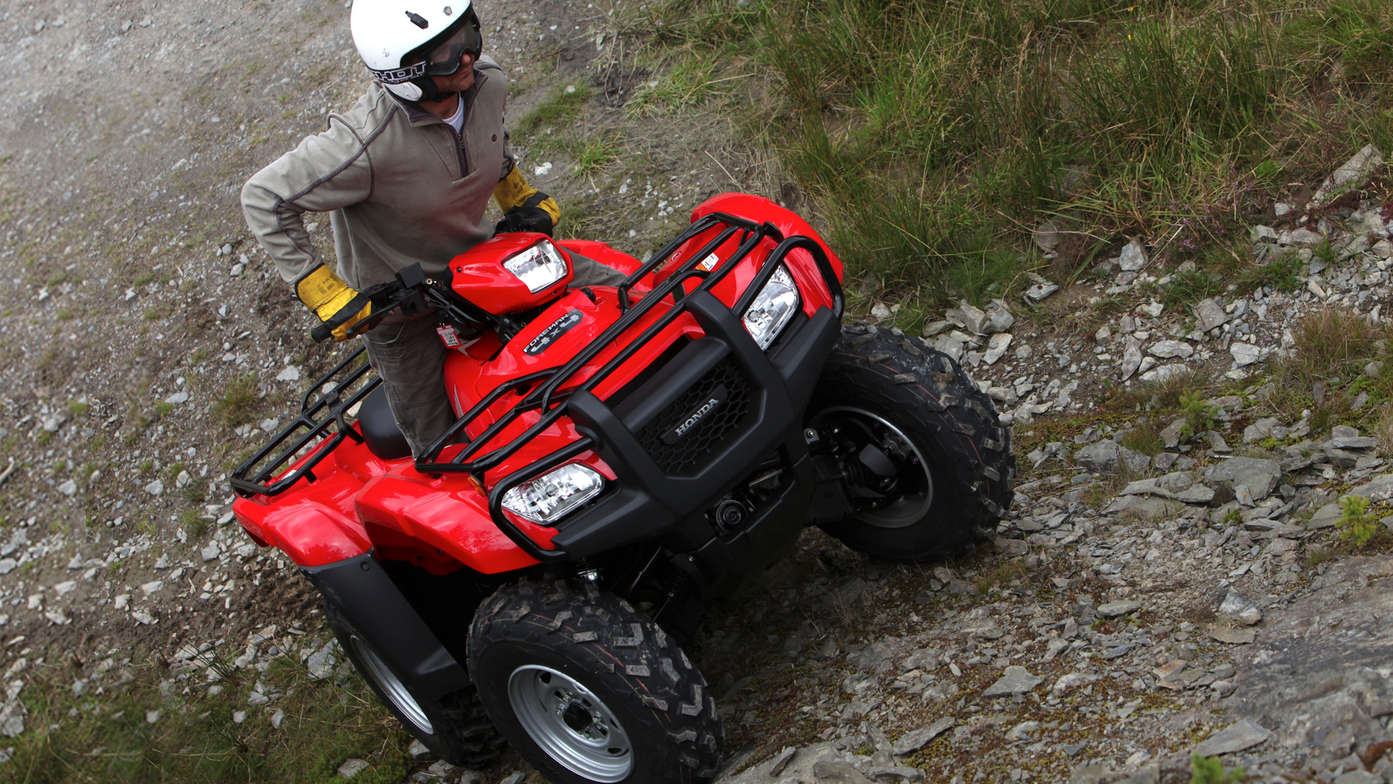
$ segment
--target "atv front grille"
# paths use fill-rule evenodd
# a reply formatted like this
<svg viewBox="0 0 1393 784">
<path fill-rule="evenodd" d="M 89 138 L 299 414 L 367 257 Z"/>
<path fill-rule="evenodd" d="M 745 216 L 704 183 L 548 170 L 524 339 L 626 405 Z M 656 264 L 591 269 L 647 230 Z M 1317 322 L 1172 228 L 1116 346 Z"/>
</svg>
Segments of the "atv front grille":
<svg viewBox="0 0 1393 784">
<path fill-rule="evenodd" d="M 693 476 L 710 461 L 712 453 L 727 445 L 733 438 L 747 429 L 753 416 L 751 384 L 732 357 L 726 356 L 677 399 L 666 407 L 637 434 L 638 441 L 661 470 L 672 476 Z"/>
</svg>

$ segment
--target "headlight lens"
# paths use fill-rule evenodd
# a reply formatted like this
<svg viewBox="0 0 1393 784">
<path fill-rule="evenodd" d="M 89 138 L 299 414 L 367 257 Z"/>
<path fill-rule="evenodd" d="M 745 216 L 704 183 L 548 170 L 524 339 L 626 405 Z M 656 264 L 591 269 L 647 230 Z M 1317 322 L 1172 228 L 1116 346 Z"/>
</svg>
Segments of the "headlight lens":
<svg viewBox="0 0 1393 784">
<path fill-rule="evenodd" d="M 567 267 L 565 260 L 551 242 L 543 241 L 504 261 L 503 266 L 527 285 L 531 293 L 536 293 L 559 281 L 566 275 Z"/>
<path fill-rule="evenodd" d="M 502 505 L 507 511 L 533 522 L 541 524 L 552 524 L 595 496 L 603 489 L 604 479 L 598 472 L 582 464 L 569 463 L 510 489 L 504 494 Z"/>
<path fill-rule="evenodd" d="M 781 264 L 757 296 L 743 317 L 745 326 L 762 350 L 767 349 L 800 307 L 800 299 L 793 279 L 785 265 Z"/>
</svg>

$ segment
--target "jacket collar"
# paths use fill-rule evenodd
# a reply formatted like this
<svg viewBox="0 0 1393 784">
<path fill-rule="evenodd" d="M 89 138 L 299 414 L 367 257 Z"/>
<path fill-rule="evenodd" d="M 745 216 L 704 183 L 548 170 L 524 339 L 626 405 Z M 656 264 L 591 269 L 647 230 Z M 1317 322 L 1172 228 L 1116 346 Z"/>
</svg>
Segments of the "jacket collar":
<svg viewBox="0 0 1393 784">
<path fill-rule="evenodd" d="M 403 108 L 408 120 L 413 127 L 427 125 L 434 123 L 445 123 L 440 118 L 423 109 L 418 102 L 406 100 L 384 88 L 384 92 L 390 96 Z M 474 84 L 467 90 L 460 93 L 460 100 L 464 102 L 466 115 L 468 114 L 470 106 L 479 88 L 487 78 L 476 66 Z"/>
</svg>

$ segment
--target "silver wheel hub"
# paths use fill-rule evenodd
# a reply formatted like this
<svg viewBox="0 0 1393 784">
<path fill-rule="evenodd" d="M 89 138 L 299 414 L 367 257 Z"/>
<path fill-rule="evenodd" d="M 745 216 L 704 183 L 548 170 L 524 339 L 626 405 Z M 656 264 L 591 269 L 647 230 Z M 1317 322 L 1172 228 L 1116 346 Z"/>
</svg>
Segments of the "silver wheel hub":
<svg viewBox="0 0 1393 784">
<path fill-rule="evenodd" d="M 507 686 L 509 703 L 519 723 L 535 743 L 551 758 L 574 774 L 599 782 L 619 782 L 626 778 L 633 769 L 633 748 L 622 726 L 608 706 L 582 684 L 558 670 L 538 665 L 522 665 L 510 674 Z"/>
<path fill-rule="evenodd" d="M 369 645 L 355 635 L 349 637 L 350 644 L 360 660 L 364 663 L 369 675 L 397 711 L 408 721 L 426 735 L 434 735 L 433 725 L 424 710 L 405 685 Z"/>
</svg>

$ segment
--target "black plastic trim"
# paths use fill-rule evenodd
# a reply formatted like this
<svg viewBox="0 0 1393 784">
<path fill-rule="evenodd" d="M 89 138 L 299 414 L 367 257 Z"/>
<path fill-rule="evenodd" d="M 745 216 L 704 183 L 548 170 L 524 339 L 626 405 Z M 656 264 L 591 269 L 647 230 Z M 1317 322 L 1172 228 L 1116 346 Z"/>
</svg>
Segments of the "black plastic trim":
<svg viewBox="0 0 1393 784">
<path fill-rule="evenodd" d="M 433 700 L 471 685 L 465 668 L 449 652 L 371 553 L 316 567 L 301 567 L 301 571 L 320 591 L 328 601 L 334 604 L 418 699 Z"/>
</svg>

